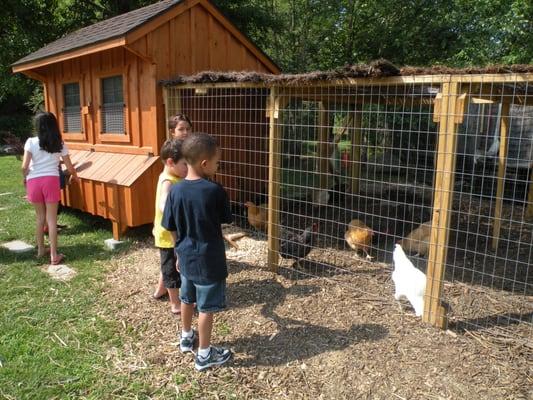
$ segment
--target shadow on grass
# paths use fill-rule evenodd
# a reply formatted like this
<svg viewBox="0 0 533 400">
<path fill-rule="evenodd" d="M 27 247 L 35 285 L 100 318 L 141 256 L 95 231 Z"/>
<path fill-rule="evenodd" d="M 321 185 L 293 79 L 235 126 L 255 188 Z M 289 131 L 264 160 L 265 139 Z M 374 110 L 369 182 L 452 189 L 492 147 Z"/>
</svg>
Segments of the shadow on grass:
<svg viewBox="0 0 533 400">
<path fill-rule="evenodd" d="M 292 361 L 307 359 L 322 353 L 337 350 L 341 350 L 362 341 L 378 341 L 388 336 L 388 330 L 380 324 L 368 324 L 352 325 L 349 330 L 334 329 L 312 324 L 305 321 L 279 316 L 275 311 L 278 306 L 283 306 L 288 296 L 295 297 L 305 297 L 317 292 L 321 289 L 315 286 L 307 285 L 296 285 L 286 288 L 274 281 L 262 281 L 247 280 L 229 285 L 228 292 L 231 307 L 245 307 L 264 302 L 261 313 L 266 318 L 275 322 L 278 328 L 277 333 L 272 335 L 255 334 L 225 344 L 239 353 L 248 354 L 247 358 L 235 361 L 235 366 L 246 367 L 261 365 L 273 366 L 285 364 Z"/>
</svg>

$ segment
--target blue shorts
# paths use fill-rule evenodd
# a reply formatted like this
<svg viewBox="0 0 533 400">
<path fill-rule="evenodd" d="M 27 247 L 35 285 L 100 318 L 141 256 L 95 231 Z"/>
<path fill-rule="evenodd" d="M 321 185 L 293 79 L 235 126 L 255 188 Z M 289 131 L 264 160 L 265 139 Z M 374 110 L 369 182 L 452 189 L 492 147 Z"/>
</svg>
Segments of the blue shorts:
<svg viewBox="0 0 533 400">
<path fill-rule="evenodd" d="M 226 280 L 220 281 L 205 285 L 201 285 L 189 280 L 181 274 L 181 280 L 180 301 L 186 304 L 191 304 L 196 303 L 199 312 L 208 313 L 213 313 L 226 309 Z"/>
</svg>

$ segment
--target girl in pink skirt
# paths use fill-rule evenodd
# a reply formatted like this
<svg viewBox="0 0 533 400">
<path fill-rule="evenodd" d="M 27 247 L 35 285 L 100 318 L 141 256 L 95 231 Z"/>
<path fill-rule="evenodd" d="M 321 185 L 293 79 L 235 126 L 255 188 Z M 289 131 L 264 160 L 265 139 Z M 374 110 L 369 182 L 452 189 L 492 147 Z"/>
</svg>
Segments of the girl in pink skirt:
<svg viewBox="0 0 533 400">
<path fill-rule="evenodd" d="M 60 184 L 58 167 L 61 159 L 75 181 L 80 182 L 77 173 L 72 164 L 66 147 L 63 143 L 56 118 L 52 113 L 47 112 L 38 114 L 35 119 L 35 125 L 37 136 L 28 139 L 25 144 L 22 168 L 28 199 L 34 206 L 36 214 L 36 238 L 39 258 L 47 253 L 44 243 L 44 228 L 46 224 L 49 228 L 49 235 L 51 264 L 57 265 L 63 261 L 65 255 L 57 253 L 57 212 L 60 199 Z"/>
</svg>

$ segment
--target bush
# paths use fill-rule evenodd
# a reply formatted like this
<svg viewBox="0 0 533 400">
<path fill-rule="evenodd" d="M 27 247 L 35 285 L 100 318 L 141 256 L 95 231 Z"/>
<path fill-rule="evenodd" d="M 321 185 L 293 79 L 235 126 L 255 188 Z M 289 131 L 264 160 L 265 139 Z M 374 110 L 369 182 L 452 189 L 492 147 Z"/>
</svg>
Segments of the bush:
<svg viewBox="0 0 533 400">
<path fill-rule="evenodd" d="M 5 137 L 10 134 L 15 136 L 20 139 L 23 144 L 32 134 L 33 129 L 32 124 L 32 114 L 26 114 L 20 113 L 18 114 L 4 115 L 0 115 L 0 144 L 5 143 Z"/>
</svg>

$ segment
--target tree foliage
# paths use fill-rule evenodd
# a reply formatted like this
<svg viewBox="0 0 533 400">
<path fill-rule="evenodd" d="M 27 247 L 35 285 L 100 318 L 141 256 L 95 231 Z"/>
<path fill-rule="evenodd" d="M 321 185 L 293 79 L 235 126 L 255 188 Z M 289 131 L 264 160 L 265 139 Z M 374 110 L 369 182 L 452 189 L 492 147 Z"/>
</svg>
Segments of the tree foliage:
<svg viewBox="0 0 533 400">
<path fill-rule="evenodd" d="M 383 57 L 399 65 L 426 65 L 441 64 L 453 66 L 482 65 L 500 63 L 533 63 L 533 2 L 529 0 L 409 0 L 399 1 L 345 0 L 212 0 L 247 36 L 268 54 L 286 72 L 302 72 L 319 69 L 331 69 L 345 64 L 364 62 Z M 0 115 L 16 112 L 31 112 L 26 105 L 31 97 L 39 95 L 36 82 L 11 72 L 11 64 L 19 59 L 67 33 L 96 22 L 154 2 L 157 0 L 4 0 L 0 23 Z"/>
</svg>

